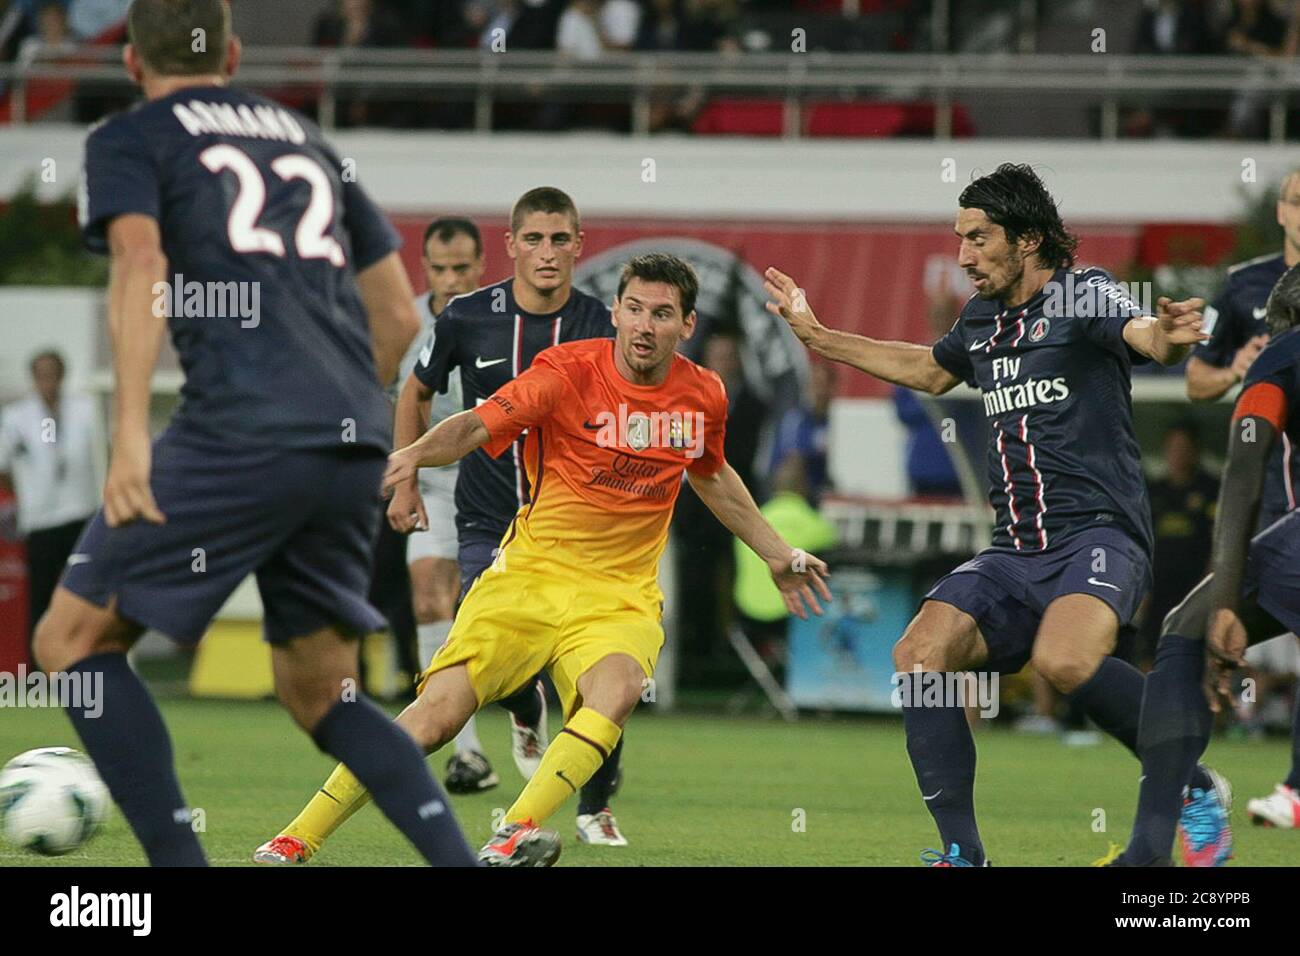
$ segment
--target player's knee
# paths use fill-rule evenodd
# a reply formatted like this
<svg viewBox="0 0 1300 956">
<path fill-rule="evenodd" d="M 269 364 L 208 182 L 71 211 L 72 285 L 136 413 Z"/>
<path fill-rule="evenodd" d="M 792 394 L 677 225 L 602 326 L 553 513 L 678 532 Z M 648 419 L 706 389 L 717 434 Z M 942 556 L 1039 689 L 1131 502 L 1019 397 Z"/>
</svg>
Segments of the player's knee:
<svg viewBox="0 0 1300 956">
<path fill-rule="evenodd" d="M 894 646 L 893 655 L 895 670 L 900 673 L 911 672 L 918 669 L 922 671 L 938 671 L 947 670 L 947 653 L 943 642 L 937 634 L 924 628 L 910 626 Z"/>
<path fill-rule="evenodd" d="M 328 713 L 343 697 L 337 688 L 329 690 L 319 685 L 301 685 L 290 688 L 283 686 L 277 687 L 278 697 L 297 725 L 308 733 L 312 733 Z"/>
<path fill-rule="evenodd" d="M 1032 665 L 1055 690 L 1062 694 L 1072 693 L 1085 683 L 1095 672 L 1100 662 L 1092 656 L 1075 649 L 1070 649 L 1039 645 L 1035 647 L 1031 660 Z"/>
<path fill-rule="evenodd" d="M 57 606 L 51 606 L 38 623 L 34 631 L 32 648 L 35 661 L 42 670 L 53 673 L 66 670 L 85 659 L 99 653 L 127 649 L 107 640 L 98 623 L 86 615 Z"/>
<path fill-rule="evenodd" d="M 426 594 L 416 594 L 413 599 L 413 608 L 417 624 L 422 625 L 434 624 L 451 619 L 452 615 L 446 612 L 443 601 L 432 595 Z"/>
<path fill-rule="evenodd" d="M 426 693 L 421 695 L 399 715 L 398 722 L 425 752 L 432 752 L 454 738 L 469 717 L 453 713 L 445 701 L 435 699 L 432 694 Z"/>
</svg>

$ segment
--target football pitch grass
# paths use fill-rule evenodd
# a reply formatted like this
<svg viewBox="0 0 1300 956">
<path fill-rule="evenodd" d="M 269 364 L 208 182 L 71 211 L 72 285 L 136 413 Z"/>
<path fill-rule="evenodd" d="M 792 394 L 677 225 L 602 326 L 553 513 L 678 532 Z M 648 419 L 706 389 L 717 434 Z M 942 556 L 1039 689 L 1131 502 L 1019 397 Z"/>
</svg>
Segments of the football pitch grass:
<svg viewBox="0 0 1300 956">
<path fill-rule="evenodd" d="M 641 713 L 633 717 L 624 754 L 625 780 L 613 806 L 631 845 L 622 849 L 579 844 L 573 830 L 576 798 L 550 821 L 565 841 L 560 866 L 645 865 L 917 866 L 918 851 L 938 844 L 907 760 L 900 720 L 808 717 L 793 725 L 757 717 Z M 1080 866 L 1104 854 L 1108 841 L 1125 842 L 1132 821 L 1139 770 L 1134 758 L 1112 740 L 1090 748 L 1068 748 L 1054 738 L 1024 737 L 993 727 L 978 733 L 979 763 L 976 798 L 983 837 L 994 865 Z M 291 819 L 333 767 L 275 704 L 176 699 L 160 704 L 171 729 L 181 779 L 191 806 L 203 810 L 205 851 L 216 865 L 249 865 L 251 851 Z M 1250 827 L 1244 814 L 1246 798 L 1268 794 L 1286 770 L 1290 751 L 1285 741 L 1246 742 L 1214 739 L 1208 761 L 1227 775 L 1235 790 L 1236 859 L 1228 865 L 1294 865 L 1300 861 L 1300 832 Z M 452 797 L 456 814 L 475 848 L 490 836 L 496 814 L 509 805 L 523 784 L 510 759 L 505 713 L 494 707 L 479 717 L 479 734 L 502 783 L 486 794 Z M 338 831 L 311 866 L 419 865 L 421 860 L 371 805 Z M 0 843 L 0 865 L 141 865 L 144 860 L 121 814 L 114 809 L 98 835 L 78 852 L 49 860 Z M 63 714 L 50 709 L 0 711 L 0 763 L 31 747 L 80 744 Z M 446 752 L 431 758 L 441 778 Z M 560 726 L 552 708 L 551 733 Z"/>
</svg>

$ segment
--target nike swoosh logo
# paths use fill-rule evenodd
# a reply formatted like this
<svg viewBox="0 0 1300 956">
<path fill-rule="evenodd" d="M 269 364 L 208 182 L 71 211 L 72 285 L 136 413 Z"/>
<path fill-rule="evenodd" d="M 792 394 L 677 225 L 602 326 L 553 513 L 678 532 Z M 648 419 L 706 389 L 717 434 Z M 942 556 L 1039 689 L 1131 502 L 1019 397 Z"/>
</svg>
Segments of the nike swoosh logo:
<svg viewBox="0 0 1300 956">
<path fill-rule="evenodd" d="M 1122 591 L 1121 587 L 1106 582 L 1100 581 L 1090 576 L 1087 580 L 1089 584 L 1113 589 L 1117 591 Z"/>
<path fill-rule="evenodd" d="M 90 555 L 86 554 L 79 554 L 73 553 L 67 558 L 66 565 L 69 566 L 74 566 L 90 562 L 92 559 Z"/>
<path fill-rule="evenodd" d="M 968 350 L 972 352 L 984 347 L 987 343 L 987 339 L 982 341 L 977 341 L 970 346 Z"/>
<path fill-rule="evenodd" d="M 482 357 L 478 356 L 476 359 L 475 365 L 477 369 L 483 369 L 507 361 L 507 358 L 502 358 L 488 361 L 484 361 Z"/>
<path fill-rule="evenodd" d="M 574 785 L 564 774 L 563 770 L 555 770 L 555 775 L 569 786 L 576 793 L 579 788 Z"/>
<path fill-rule="evenodd" d="M 937 797 L 944 791 L 942 787 L 933 794 L 927 796 L 923 794 L 922 797 L 923 801 L 929 801 Z"/>
<path fill-rule="evenodd" d="M 585 420 L 583 424 L 584 429 L 591 430 L 600 430 L 603 426 L 598 424 L 594 424 Z"/>
<path fill-rule="evenodd" d="M 1253 315 L 1256 320 L 1261 320 L 1265 318 L 1267 314 L 1267 307 L 1253 308 Z"/>
</svg>

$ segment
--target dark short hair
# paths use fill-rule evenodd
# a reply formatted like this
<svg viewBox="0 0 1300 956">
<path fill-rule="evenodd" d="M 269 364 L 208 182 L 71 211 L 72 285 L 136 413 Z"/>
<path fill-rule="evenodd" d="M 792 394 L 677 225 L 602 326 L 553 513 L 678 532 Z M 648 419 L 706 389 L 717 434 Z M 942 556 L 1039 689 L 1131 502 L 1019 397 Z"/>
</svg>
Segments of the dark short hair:
<svg viewBox="0 0 1300 956">
<path fill-rule="evenodd" d="M 436 219 L 429 223 L 424 233 L 421 247 L 422 251 L 426 251 L 430 239 L 436 235 L 440 242 L 448 243 L 457 235 L 466 235 L 474 242 L 475 257 L 482 256 L 482 242 L 480 232 L 475 223 L 465 218 L 445 217 Z"/>
<path fill-rule="evenodd" d="M 1040 244 L 1036 254 L 1041 265 L 1050 268 L 1068 268 L 1074 264 L 1078 238 L 1065 230 L 1056 203 L 1041 179 L 1028 164 L 1001 164 L 993 173 L 974 180 L 961 193 L 958 202 L 962 208 L 971 208 L 983 210 L 990 220 L 1003 228 L 1008 242 L 1013 244 L 1023 237 L 1037 238 Z"/>
<path fill-rule="evenodd" d="M 581 226 L 578 210 L 571 197 L 560 189 L 553 187 L 536 187 L 523 194 L 516 202 L 511 213 L 510 228 L 512 233 L 516 233 L 521 228 L 523 220 L 527 215 L 536 212 L 566 215 L 572 220 L 574 232 L 579 231 Z"/>
<path fill-rule="evenodd" d="M 29 363 L 29 371 L 34 374 L 38 363 L 44 360 L 51 360 L 56 363 L 61 377 L 65 374 L 66 368 L 65 362 L 60 352 L 54 349 L 45 349 L 32 356 Z"/>
<path fill-rule="evenodd" d="M 625 264 L 620 275 L 617 293 L 620 299 L 631 279 L 638 278 L 647 282 L 664 282 L 677 289 L 683 316 L 689 315 L 694 309 L 699 289 L 699 280 L 693 267 L 684 260 L 674 255 L 662 253 L 650 253 L 634 257 Z"/>
<path fill-rule="evenodd" d="M 227 0 L 133 0 L 128 15 L 128 33 L 130 41 L 145 64 L 155 73 L 166 76 L 215 74 L 221 72 L 231 31 L 230 9 Z M 203 51 L 194 51 L 195 30 L 203 30 Z"/>
<path fill-rule="evenodd" d="M 1274 285 L 1266 304 L 1266 322 L 1270 335 L 1278 335 L 1300 324 L 1300 264 L 1291 267 Z"/>
</svg>

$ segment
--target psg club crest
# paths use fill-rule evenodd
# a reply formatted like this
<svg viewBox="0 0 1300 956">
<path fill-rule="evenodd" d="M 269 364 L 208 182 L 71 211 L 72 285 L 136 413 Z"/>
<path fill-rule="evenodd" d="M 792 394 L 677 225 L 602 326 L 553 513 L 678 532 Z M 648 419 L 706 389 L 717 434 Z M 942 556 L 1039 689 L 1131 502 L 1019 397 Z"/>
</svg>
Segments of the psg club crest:
<svg viewBox="0 0 1300 956">
<path fill-rule="evenodd" d="M 629 447 L 635 451 L 642 451 L 649 447 L 651 438 L 651 423 L 649 417 L 639 412 L 628 415 L 626 427 L 626 440 Z"/>
<path fill-rule="evenodd" d="M 1029 332 L 1029 341 L 1036 343 L 1045 338 L 1050 329 L 1050 323 L 1048 319 L 1044 317 L 1039 317 L 1032 325 Z"/>
</svg>

